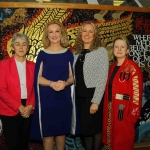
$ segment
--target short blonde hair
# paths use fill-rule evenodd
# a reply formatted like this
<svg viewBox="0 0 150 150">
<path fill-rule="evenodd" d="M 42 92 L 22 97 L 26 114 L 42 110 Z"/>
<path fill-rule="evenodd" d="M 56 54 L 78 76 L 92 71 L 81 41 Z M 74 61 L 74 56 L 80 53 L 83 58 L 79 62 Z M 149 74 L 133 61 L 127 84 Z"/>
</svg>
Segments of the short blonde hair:
<svg viewBox="0 0 150 150">
<path fill-rule="evenodd" d="M 51 44 L 49 39 L 48 38 L 48 27 L 53 24 L 56 24 L 60 26 L 62 37 L 61 38 L 60 45 L 65 48 L 66 47 L 69 45 L 69 41 L 68 38 L 67 33 L 62 23 L 57 20 L 53 20 L 48 23 L 46 25 L 44 29 L 44 32 L 42 40 L 44 48 L 48 48 Z"/>
<path fill-rule="evenodd" d="M 127 47 L 127 48 L 130 52 L 130 44 L 129 40 L 125 37 L 118 37 L 114 39 L 113 43 L 113 47 L 114 49 L 115 42 L 118 40 L 122 40 L 126 43 Z M 114 56 L 114 52 L 113 54 L 113 61 L 116 61 L 116 57 Z M 127 55 L 126 53 L 126 57 L 129 57 L 128 53 Z"/>
</svg>

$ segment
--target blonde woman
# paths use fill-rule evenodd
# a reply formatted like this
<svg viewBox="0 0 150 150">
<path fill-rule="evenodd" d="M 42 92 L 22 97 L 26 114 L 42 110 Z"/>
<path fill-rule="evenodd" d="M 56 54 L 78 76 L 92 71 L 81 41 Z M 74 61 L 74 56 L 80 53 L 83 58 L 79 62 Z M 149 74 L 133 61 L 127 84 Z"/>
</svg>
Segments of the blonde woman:
<svg viewBox="0 0 150 150">
<path fill-rule="evenodd" d="M 96 25 L 94 23 L 90 22 L 85 22 L 81 27 L 79 30 L 75 43 L 74 65 L 75 79 L 75 83 L 76 99 L 78 112 L 79 116 L 80 132 L 84 139 L 84 145 L 86 150 L 100 150 L 101 146 L 101 142 L 102 122 L 102 117 L 103 95 L 107 78 L 109 62 L 108 61 L 108 57 L 106 49 L 102 47 L 100 37 L 100 32 Z"/>
<path fill-rule="evenodd" d="M 62 24 L 58 20 L 53 20 L 46 25 L 44 31 L 43 40 L 43 44 L 45 49 L 40 52 L 37 59 L 35 71 L 35 88 L 36 100 L 37 104 L 33 118 L 31 133 L 31 139 L 42 139 L 43 141 L 44 150 L 53 150 L 55 141 L 57 150 L 64 150 L 65 148 L 66 134 L 70 133 L 71 125 L 72 107 L 71 90 L 70 85 L 73 84 L 72 66 L 73 64 L 73 55 L 71 51 L 66 48 L 68 45 L 68 40 L 66 31 Z"/>
<path fill-rule="evenodd" d="M 133 150 L 134 148 L 134 143 L 135 133 L 134 126 L 138 118 L 139 120 L 142 101 L 142 92 L 143 84 L 142 73 L 139 67 L 135 62 L 128 58 L 128 56 L 130 49 L 129 41 L 124 37 L 119 37 L 114 40 L 113 45 L 113 52 L 115 60 L 115 62 L 110 66 L 107 84 L 106 87 L 104 99 L 104 103 L 103 134 L 102 140 L 105 145 L 105 150 Z"/>
</svg>

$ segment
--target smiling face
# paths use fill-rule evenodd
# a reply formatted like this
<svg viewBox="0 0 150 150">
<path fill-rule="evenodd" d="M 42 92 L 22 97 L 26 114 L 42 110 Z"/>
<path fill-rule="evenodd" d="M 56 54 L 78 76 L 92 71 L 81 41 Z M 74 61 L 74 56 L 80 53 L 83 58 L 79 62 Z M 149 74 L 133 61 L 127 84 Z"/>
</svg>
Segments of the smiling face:
<svg viewBox="0 0 150 150">
<path fill-rule="evenodd" d="M 126 42 L 125 41 L 121 39 L 117 39 L 114 44 L 113 53 L 114 51 L 114 56 L 118 59 L 125 59 L 128 53 L 129 53 L 129 49 Z"/>
<path fill-rule="evenodd" d="M 14 52 L 14 57 L 17 58 L 15 59 L 19 61 L 21 59 L 25 59 L 27 51 L 28 51 L 28 42 L 27 44 L 26 40 L 19 38 L 17 38 L 14 42 L 13 47 L 12 45 L 12 49 Z"/>
<path fill-rule="evenodd" d="M 84 43 L 84 48 L 90 48 L 90 46 L 92 42 L 94 39 L 94 32 L 95 34 L 94 28 L 91 24 L 87 24 L 83 27 L 81 36 Z"/>
<path fill-rule="evenodd" d="M 62 38 L 61 30 L 60 26 L 57 24 L 52 24 L 48 26 L 48 39 L 49 39 L 51 44 L 58 44 L 59 43 L 60 45 L 61 36 Z"/>
</svg>

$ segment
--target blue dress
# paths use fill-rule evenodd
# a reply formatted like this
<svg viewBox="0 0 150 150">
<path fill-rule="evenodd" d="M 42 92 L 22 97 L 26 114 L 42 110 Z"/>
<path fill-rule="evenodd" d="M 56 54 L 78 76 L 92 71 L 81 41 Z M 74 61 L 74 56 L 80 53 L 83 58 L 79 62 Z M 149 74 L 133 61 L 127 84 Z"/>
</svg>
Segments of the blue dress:
<svg viewBox="0 0 150 150">
<path fill-rule="evenodd" d="M 40 52 L 37 59 L 35 71 L 35 89 L 36 105 L 35 110 L 33 116 L 30 135 L 30 139 L 39 140 L 41 140 L 44 135 L 44 137 L 49 136 L 54 136 L 67 134 L 69 133 L 71 128 L 72 106 L 71 90 L 70 86 L 65 87 L 65 89 L 61 91 L 55 91 L 51 88 L 48 86 L 42 86 L 38 84 L 38 75 L 41 62 L 43 63 L 43 67 L 42 76 L 47 79 L 52 81 L 56 81 L 61 80 L 65 81 L 68 79 L 69 75 L 69 62 L 72 68 L 73 62 L 73 55 L 71 51 L 66 49 L 65 49 L 60 52 L 50 52 L 46 50 L 40 51 Z"/>
</svg>

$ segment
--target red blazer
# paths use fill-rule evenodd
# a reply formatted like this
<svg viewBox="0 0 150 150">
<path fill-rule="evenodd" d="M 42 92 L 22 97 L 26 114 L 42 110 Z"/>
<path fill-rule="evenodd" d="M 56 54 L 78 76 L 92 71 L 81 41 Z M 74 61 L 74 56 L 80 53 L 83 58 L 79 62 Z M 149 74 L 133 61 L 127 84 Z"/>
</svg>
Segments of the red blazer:
<svg viewBox="0 0 150 150">
<path fill-rule="evenodd" d="M 109 93 L 108 89 L 109 81 L 111 75 L 117 63 L 117 62 L 113 64 L 110 68 L 108 77 L 108 81 L 106 87 L 104 98 L 103 120 L 102 140 L 104 144 L 110 144 L 112 150 L 133 150 L 135 134 L 135 131 L 134 126 L 137 120 L 139 119 L 142 102 L 142 96 L 143 82 L 142 73 L 140 69 L 136 63 L 129 59 L 126 59 L 120 67 L 113 80 L 112 85 L 112 100 L 111 98 L 112 103 L 111 116 L 109 120 L 108 117 L 108 97 Z M 122 120 L 118 120 L 118 113 L 119 107 L 120 105 L 124 105 L 124 111 Z M 128 94 L 129 98 L 126 98 Z"/>
<path fill-rule="evenodd" d="M 18 107 L 19 108 L 21 104 L 21 89 L 20 85 L 19 76 L 14 56 L 10 58 L 2 61 L 0 63 L 0 115 L 11 116 L 13 116 L 19 113 Z M 26 78 L 27 94 L 27 98 L 26 105 L 32 104 L 31 105 L 35 106 L 35 102 L 34 87 L 33 85 L 34 81 L 34 71 L 35 65 L 33 62 L 26 60 Z"/>
</svg>

